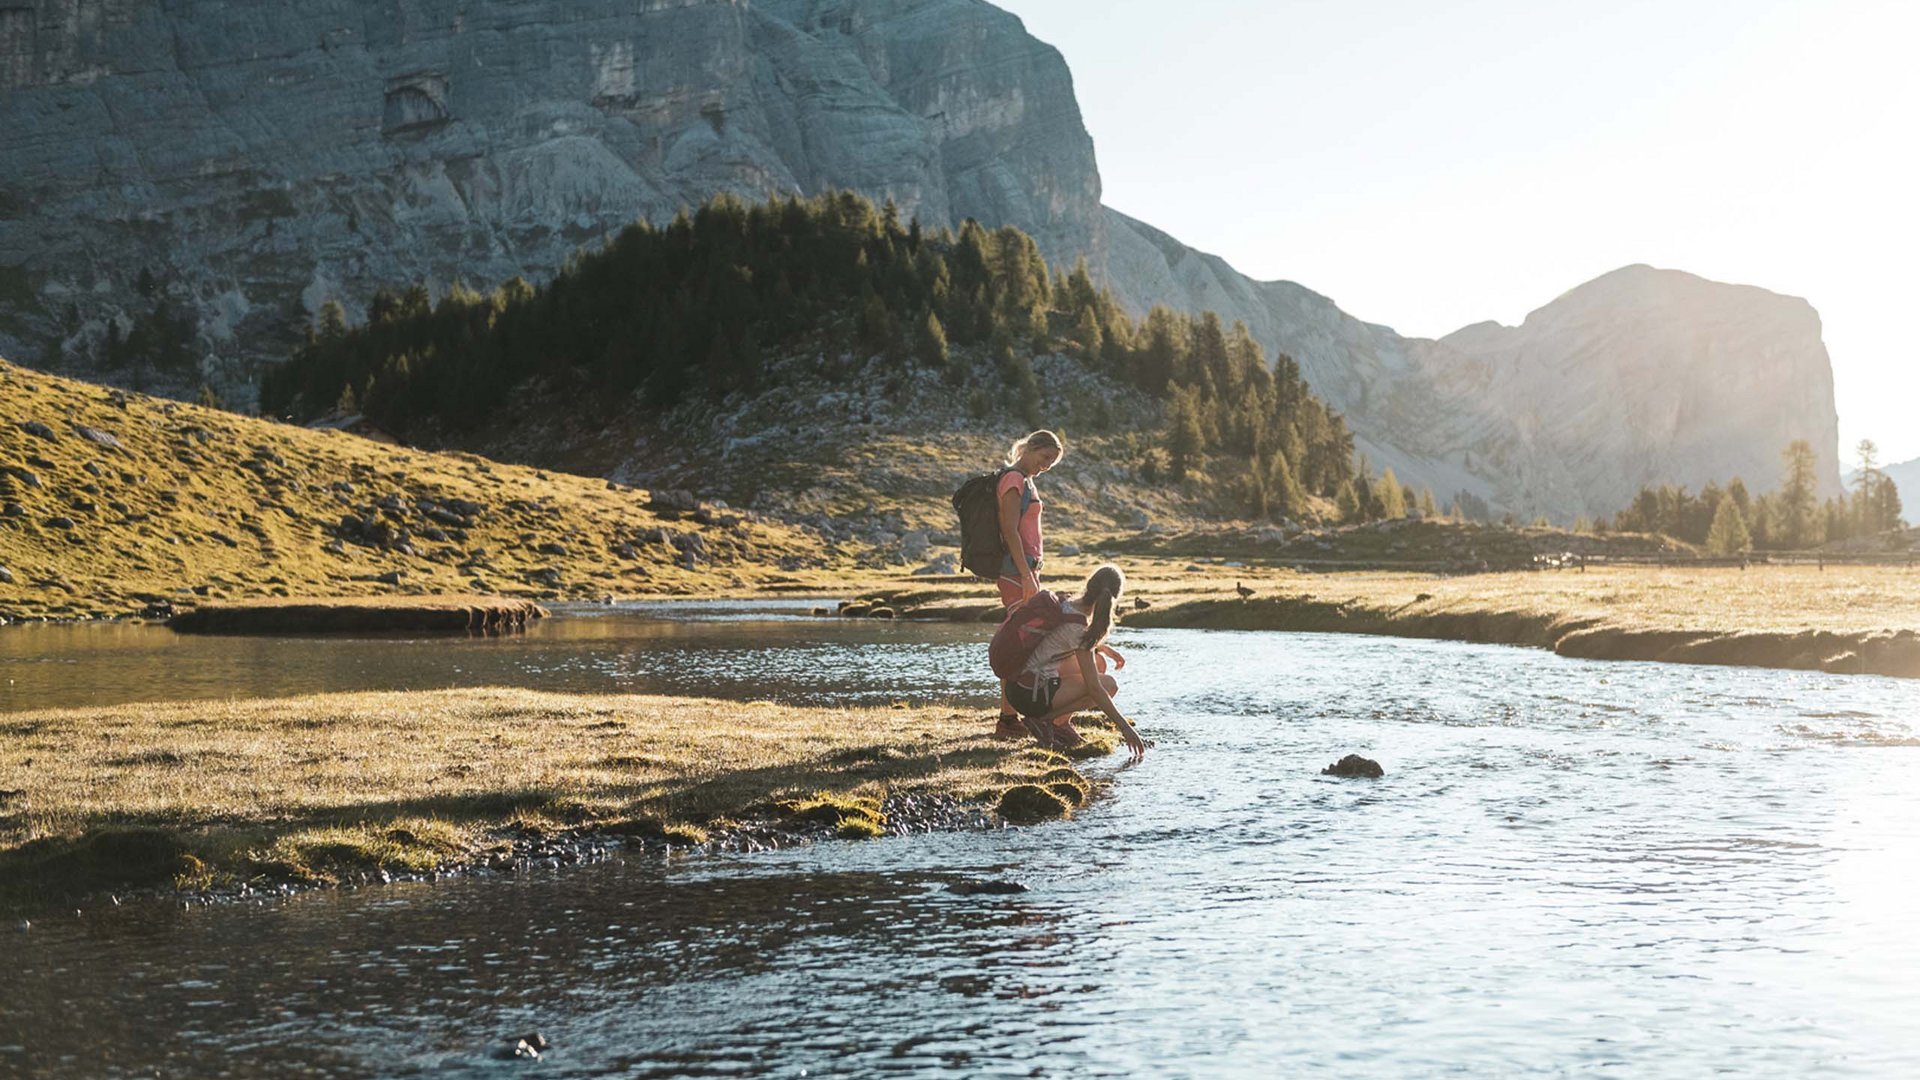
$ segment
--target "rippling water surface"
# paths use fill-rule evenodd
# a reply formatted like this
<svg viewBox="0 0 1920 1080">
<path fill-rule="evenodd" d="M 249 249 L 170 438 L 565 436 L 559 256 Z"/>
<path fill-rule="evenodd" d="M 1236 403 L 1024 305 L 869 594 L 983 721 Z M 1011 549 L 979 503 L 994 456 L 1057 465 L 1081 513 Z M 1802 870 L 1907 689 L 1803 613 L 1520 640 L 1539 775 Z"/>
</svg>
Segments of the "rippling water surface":
<svg viewBox="0 0 1920 1080">
<path fill-rule="evenodd" d="M 839 843 L 771 854 L 631 858 L 595 867 L 302 897 L 257 907 L 128 906 L 38 922 L 12 939 L 0 984 L 0 1070 L 47 1076 L 488 1074 L 518 1067 L 558 1076 L 798 1075 L 1607 1075 L 1920 1076 L 1920 749 L 1920 683 L 1745 669 L 1580 662 L 1537 651 L 1349 636 L 1121 630 L 1123 702 L 1158 746 L 1073 821 L 1026 829 Z M 420 650 L 419 686 L 486 681 L 587 689 L 644 688 L 809 700 L 979 698 L 980 628 L 757 621 L 556 620 L 547 636 Z M 485 1056 L 496 1039 L 537 1027 L 555 1046 L 539 1064 L 508 1065 Z M 1383 762 L 1384 781 L 1333 781 L 1316 770 L 1353 750 Z M 1016 878 L 1031 889 L 1013 896 L 959 895 L 949 881 Z"/>
</svg>

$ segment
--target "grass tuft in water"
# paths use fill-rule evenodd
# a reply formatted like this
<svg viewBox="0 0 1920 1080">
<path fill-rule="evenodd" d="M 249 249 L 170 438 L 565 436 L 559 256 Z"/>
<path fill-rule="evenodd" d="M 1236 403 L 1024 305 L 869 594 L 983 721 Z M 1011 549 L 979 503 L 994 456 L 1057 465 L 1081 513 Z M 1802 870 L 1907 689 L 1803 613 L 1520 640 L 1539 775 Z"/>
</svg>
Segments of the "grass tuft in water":
<svg viewBox="0 0 1920 1080">
<path fill-rule="evenodd" d="M 774 805 L 791 820 L 831 825 L 839 836 L 850 839 L 873 838 L 884 834 L 887 820 L 879 799 L 871 796 L 859 796 L 820 791 L 809 798 L 781 800 Z"/>
<path fill-rule="evenodd" d="M 1072 808 L 1068 801 L 1049 788 L 1030 783 L 1011 786 L 1002 794 L 998 808 L 1001 815 L 1009 821 L 1019 824 L 1027 824 L 1066 817 Z"/>
</svg>

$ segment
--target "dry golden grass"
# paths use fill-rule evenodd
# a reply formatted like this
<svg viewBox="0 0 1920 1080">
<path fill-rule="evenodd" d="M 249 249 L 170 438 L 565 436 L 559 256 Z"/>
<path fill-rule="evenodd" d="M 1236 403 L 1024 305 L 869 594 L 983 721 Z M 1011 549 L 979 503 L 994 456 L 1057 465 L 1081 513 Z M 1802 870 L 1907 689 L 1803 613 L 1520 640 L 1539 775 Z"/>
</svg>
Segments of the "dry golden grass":
<svg viewBox="0 0 1920 1080">
<path fill-rule="evenodd" d="M 991 801 L 1004 786 L 1046 774 L 1058 762 L 1030 760 L 1017 744 L 993 741 L 981 713 L 944 708 L 834 709 L 663 697 L 567 695 L 500 688 L 145 705 L 10 714 L 0 725 L 0 875 L 16 890 L 87 890 L 133 880 L 327 879 L 341 870 L 373 866 L 418 870 L 474 857 L 512 829 L 548 831 L 566 827 L 698 838 L 703 823 L 758 814 L 817 813 L 831 800 L 843 835 L 872 834 L 854 818 L 872 818 L 887 792 L 930 791 Z"/>
<path fill-rule="evenodd" d="M 1135 624 L 1346 631 L 1533 645 L 1581 657 L 1735 664 L 1920 676 L 1920 571 L 1897 567 L 1755 566 L 1748 568 L 1591 567 L 1586 571 L 1523 572 L 1446 577 L 1403 573 L 1302 574 L 1287 570 L 1206 568 L 1205 573 L 1147 578 L 1157 606 L 1130 616 Z M 1233 589 L 1241 581 L 1256 592 L 1243 602 Z"/>
<path fill-rule="evenodd" d="M 20 509 L 0 519 L 0 562 L 13 580 L 0 580 L 0 618 L 62 618 L 132 614 L 154 599 L 190 604 L 200 597 L 374 596 L 485 591 L 539 599 L 702 594 L 810 579 L 774 572 L 783 557 L 822 561 L 817 542 L 769 523 L 704 524 L 649 512 L 647 492 L 609 489 L 602 480 L 494 463 L 468 454 L 422 452 L 332 431 L 312 430 L 120 391 L 0 363 L 0 502 Z M 379 522 L 411 528 L 414 554 L 346 542 L 328 551 L 343 514 L 370 511 Z M 467 501 L 484 507 L 463 530 L 415 512 L 419 499 Z M 650 534 L 660 528 L 701 537 L 709 558 L 688 569 L 676 547 Z M 90 440 L 75 425 L 110 435 L 118 448 Z M 377 505 L 392 495 L 403 501 L 405 513 L 389 513 Z M 43 424 L 53 437 L 30 433 L 25 424 Z M 397 569 L 398 586 L 374 580 Z M 427 528 L 450 532 L 448 539 L 432 539 Z"/>
</svg>

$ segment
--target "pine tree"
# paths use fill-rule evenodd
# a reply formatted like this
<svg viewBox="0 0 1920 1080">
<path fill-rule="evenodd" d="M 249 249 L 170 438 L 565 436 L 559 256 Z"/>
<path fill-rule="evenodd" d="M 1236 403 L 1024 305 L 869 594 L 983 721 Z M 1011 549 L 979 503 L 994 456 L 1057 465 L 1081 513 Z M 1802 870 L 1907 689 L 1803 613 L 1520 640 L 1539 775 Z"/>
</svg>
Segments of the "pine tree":
<svg viewBox="0 0 1920 1080">
<path fill-rule="evenodd" d="M 1269 457 L 1267 464 L 1267 482 L 1271 513 L 1282 517 L 1293 518 L 1303 516 L 1308 508 L 1307 497 L 1299 482 L 1296 472 L 1283 451 L 1275 449 Z"/>
<path fill-rule="evenodd" d="M 1343 523 L 1354 523 L 1361 520 L 1362 511 L 1360 502 L 1352 482 L 1344 482 L 1339 486 L 1335 499 L 1338 516 Z"/>
<path fill-rule="evenodd" d="M 944 367 L 949 362 L 949 347 L 946 333 L 935 311 L 928 310 L 919 328 L 918 337 L 918 352 L 923 363 L 936 367 Z"/>
<path fill-rule="evenodd" d="M 1093 307 L 1089 306 L 1080 309 L 1073 333 L 1074 340 L 1081 346 L 1083 356 L 1090 362 L 1098 362 L 1102 354 L 1103 334 Z"/>
<path fill-rule="evenodd" d="M 1818 517 L 1816 455 L 1807 440 L 1793 440 L 1782 452 L 1784 470 L 1782 486 L 1778 494 L 1783 530 L 1780 540 L 1790 549 L 1800 549 L 1819 544 L 1820 538 L 1817 534 L 1821 522 Z"/>
<path fill-rule="evenodd" d="M 1204 433 L 1193 393 L 1182 387 L 1176 387 L 1169 405 L 1169 429 L 1168 448 L 1171 461 L 1171 470 L 1175 480 L 1185 480 L 1193 468 L 1197 467 L 1205 445 Z"/>
<path fill-rule="evenodd" d="M 1730 497 L 1720 499 L 1712 524 L 1706 538 L 1706 546 L 1710 553 L 1720 555 L 1732 555 L 1744 553 L 1752 549 L 1752 539 L 1746 522 L 1736 501 Z"/>
<path fill-rule="evenodd" d="M 1404 518 L 1406 514 L 1406 506 L 1401 485 L 1390 466 L 1383 470 L 1376 488 L 1380 517 L 1389 520 Z"/>
</svg>

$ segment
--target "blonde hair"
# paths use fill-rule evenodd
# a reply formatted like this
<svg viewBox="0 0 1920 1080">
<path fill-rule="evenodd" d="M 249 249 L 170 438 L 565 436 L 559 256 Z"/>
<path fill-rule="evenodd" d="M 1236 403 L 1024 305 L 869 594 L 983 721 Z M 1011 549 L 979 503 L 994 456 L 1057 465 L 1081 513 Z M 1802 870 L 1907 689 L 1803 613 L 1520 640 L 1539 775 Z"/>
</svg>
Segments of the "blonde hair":
<svg viewBox="0 0 1920 1080">
<path fill-rule="evenodd" d="M 1010 466 L 1018 462 L 1025 452 L 1031 449 L 1057 449 L 1063 457 L 1065 451 L 1064 442 L 1059 435 L 1049 430 L 1037 430 L 1013 442 L 1007 453 L 1006 464 Z"/>
</svg>

